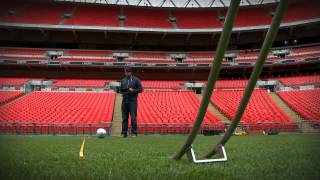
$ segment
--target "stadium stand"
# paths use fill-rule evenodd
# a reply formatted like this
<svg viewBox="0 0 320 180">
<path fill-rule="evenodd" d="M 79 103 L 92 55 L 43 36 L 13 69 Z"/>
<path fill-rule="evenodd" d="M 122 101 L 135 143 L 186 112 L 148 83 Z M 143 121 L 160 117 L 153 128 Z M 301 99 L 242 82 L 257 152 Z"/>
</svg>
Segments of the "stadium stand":
<svg viewBox="0 0 320 180">
<path fill-rule="evenodd" d="M 281 91 L 276 93 L 296 112 L 300 115 L 306 120 L 316 121 L 320 121 L 320 94 L 320 90 L 318 89 L 314 89 L 316 90 L 303 90 L 285 91 Z"/>
<path fill-rule="evenodd" d="M 152 80 L 143 80 L 141 83 L 144 89 L 181 89 L 181 88 L 185 82 L 186 81 L 162 81 L 158 80 L 160 81 Z"/>
<path fill-rule="evenodd" d="M 296 87 L 302 85 L 311 85 L 320 86 L 320 75 L 305 75 L 301 76 L 285 77 L 279 77 L 274 79 L 277 79 L 282 83 L 287 86 L 291 86 Z"/>
<path fill-rule="evenodd" d="M 3 6 L 0 10 L 0 12 L 6 12 L 10 10 L 16 11 L 13 15 L 5 17 L 0 20 L 1 22 L 18 23 L 43 24 L 56 24 L 73 25 L 96 26 L 104 26 L 119 27 L 118 15 L 121 15 L 120 8 L 107 6 L 86 4 L 77 6 L 65 3 L 24 3 L 26 4 L 10 3 L 3 3 Z M 183 29 L 206 28 L 222 28 L 222 24 L 218 19 L 219 16 L 225 16 L 227 10 L 218 8 L 211 10 L 196 10 L 192 9 L 186 10 L 171 10 L 171 17 L 176 18 L 177 27 Z M 126 18 L 125 23 L 125 27 L 156 28 L 171 28 L 173 27 L 168 19 L 167 11 L 158 9 L 136 8 L 124 8 L 124 14 Z M 276 9 L 274 5 L 258 7 L 246 7 L 240 8 L 237 19 L 235 23 L 235 27 L 243 27 L 265 25 L 270 24 L 271 20 L 271 14 Z M 291 22 L 307 20 L 320 18 L 318 7 L 320 6 L 319 0 L 311 0 L 307 3 L 300 2 L 290 4 L 287 12 L 284 17 L 284 22 Z M 71 13 L 72 17 L 64 19 L 63 16 L 67 13 Z M 154 15 L 149 16 L 150 12 Z"/>
<path fill-rule="evenodd" d="M 63 49 L 64 55 L 73 56 L 94 56 L 94 57 L 98 56 L 103 57 L 112 55 L 112 51 L 105 51 L 89 50 L 64 50 Z"/>
<path fill-rule="evenodd" d="M 13 15 L 1 20 L 2 22 L 19 23 L 41 24 L 58 24 L 62 20 L 62 16 L 66 13 L 72 10 L 72 6 L 68 4 L 46 3 L 26 3 L 23 8 L 16 9 L 17 12 Z"/>
<path fill-rule="evenodd" d="M 165 10 L 153 9 L 144 9 L 128 8 L 124 8 L 124 13 L 127 18 L 125 22 L 125 26 L 129 27 L 133 27 L 152 28 L 171 28 L 172 26 L 170 22 L 167 17 L 167 13 Z"/>
<path fill-rule="evenodd" d="M 144 52 L 140 51 L 142 52 L 136 51 L 138 52 L 130 52 L 130 54 L 132 57 L 141 58 L 149 58 L 160 59 L 164 59 L 168 56 L 166 52 Z"/>
<path fill-rule="evenodd" d="M 49 133 L 84 134 L 95 133 L 96 129 L 103 126 L 108 131 L 112 118 L 114 106 L 115 93 L 107 92 L 96 93 L 88 92 L 44 92 L 34 91 L 25 96 L 24 96 L 9 104 L 0 107 L 0 112 L 1 130 L 2 132 L 35 133 Z"/>
<path fill-rule="evenodd" d="M 305 3 L 305 1 L 300 1 L 302 2 L 291 4 L 292 5 L 288 6 L 288 9 L 284 16 L 283 20 L 286 22 L 300 21 L 302 20 L 311 19 L 320 18 L 320 11 L 319 13 L 320 2 L 317 0 L 309 0 L 308 3 Z M 298 12 L 300 13 L 297 13 Z"/>
<path fill-rule="evenodd" d="M 115 7 L 96 6 L 92 5 L 84 5 L 78 7 L 72 17 L 68 19 L 63 23 L 66 25 L 74 25 L 95 26 L 119 26 L 119 22 L 118 22 L 117 18 L 120 14 L 120 9 Z"/>
<path fill-rule="evenodd" d="M 216 11 L 208 10 L 177 10 L 172 12 L 173 16 L 177 18 L 177 24 L 179 28 L 184 29 L 203 28 L 221 28 L 222 26 L 218 19 L 218 16 Z"/>
<path fill-rule="evenodd" d="M 315 51 L 320 51 L 320 45 L 309 45 L 311 46 L 301 47 L 294 48 L 291 50 L 295 53 L 307 52 L 312 51 L 310 52 Z"/>
<path fill-rule="evenodd" d="M 22 85 L 30 80 L 29 78 L 18 78 L 4 77 L 0 77 L 0 86 L 22 86 Z"/>
<path fill-rule="evenodd" d="M 137 59 L 127 58 L 129 59 L 125 59 L 124 62 L 140 63 L 151 63 L 149 64 L 156 63 L 176 63 L 176 61 L 171 59 L 148 59 L 150 58 L 146 59 L 148 58 L 142 59 Z"/>
<path fill-rule="evenodd" d="M 90 88 L 97 87 L 105 87 L 105 85 L 109 82 L 106 80 L 92 80 L 68 79 L 56 79 L 54 80 L 53 80 L 55 88 L 56 87 L 92 87 Z"/>
<path fill-rule="evenodd" d="M 191 129 L 200 105 L 200 101 L 192 91 L 166 90 L 145 90 L 139 97 L 138 101 L 139 105 L 138 112 L 138 125 L 140 133 L 150 132 L 155 133 L 185 133 L 190 131 Z M 203 124 L 203 128 L 213 130 L 220 130 L 224 128 L 224 123 L 211 113 L 212 112 L 207 111 Z"/>
<path fill-rule="evenodd" d="M 235 26 L 238 27 L 253 26 L 269 24 L 271 23 L 272 18 L 270 14 L 269 8 L 265 7 L 262 7 L 258 8 L 255 7 L 251 8 L 240 8 L 235 22 Z M 250 20 L 250 21 L 248 20 L 249 18 Z"/>
<path fill-rule="evenodd" d="M 45 60 L 49 59 L 45 55 L 47 51 L 63 51 L 64 55 L 54 60 L 57 61 L 65 61 L 106 62 L 117 62 L 116 58 L 113 58 L 112 55 L 113 51 L 107 50 L 77 50 L 55 49 L 43 49 L 21 48 L 0 48 L 0 60 Z M 129 57 L 123 60 L 125 62 L 140 63 L 170 63 L 168 64 L 176 63 L 176 61 L 170 58 L 170 52 L 158 52 L 128 51 Z M 185 54 L 186 58 L 182 63 L 193 64 L 207 64 L 212 63 L 215 53 L 216 52 L 175 52 L 178 54 Z M 311 46 L 292 48 L 292 53 L 287 56 L 287 59 L 301 59 L 320 56 L 320 50 L 318 45 L 311 45 Z M 229 51 L 226 53 L 233 53 L 238 54 L 238 57 L 233 60 L 237 63 L 246 62 L 254 62 L 257 60 L 259 52 L 257 51 L 239 50 L 241 51 Z M 270 53 L 268 56 L 266 61 L 279 61 L 284 60 Z M 223 62 L 228 62 L 228 60 L 224 59 Z M 121 52 L 119 51 L 114 51 L 115 52 Z"/>
<path fill-rule="evenodd" d="M 218 80 L 216 83 L 215 88 L 220 89 L 228 89 L 245 88 L 247 86 L 248 80 Z"/>
<path fill-rule="evenodd" d="M 280 109 L 268 94 L 266 90 L 262 89 L 255 89 L 248 104 L 248 105 L 240 122 L 242 124 L 248 125 L 251 130 L 269 130 L 273 128 L 285 130 L 296 129 L 298 128 L 288 116 L 283 112 Z M 211 98 L 211 103 L 213 104 L 223 113 L 231 120 L 235 115 L 236 111 L 245 90 L 215 90 Z"/>
<path fill-rule="evenodd" d="M 248 82 L 248 80 L 246 79 L 240 79 L 236 80 L 217 80 L 217 82 L 215 84 L 215 89 L 242 89 L 246 87 Z M 198 82 L 205 83 L 208 81 L 195 81 Z"/>
<path fill-rule="evenodd" d="M 0 91 L 0 104 L 3 104 L 12 100 L 13 99 L 14 99 L 22 95 L 23 95 L 23 91 Z"/>
</svg>

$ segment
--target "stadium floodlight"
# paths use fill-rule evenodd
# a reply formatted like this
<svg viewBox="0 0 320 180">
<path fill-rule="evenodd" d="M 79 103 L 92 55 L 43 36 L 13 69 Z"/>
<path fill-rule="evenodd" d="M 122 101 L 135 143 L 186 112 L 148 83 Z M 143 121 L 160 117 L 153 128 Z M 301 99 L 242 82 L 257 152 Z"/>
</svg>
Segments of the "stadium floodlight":
<svg viewBox="0 0 320 180">
<path fill-rule="evenodd" d="M 192 144 L 203 121 L 214 86 L 219 74 L 220 70 L 221 63 L 229 41 L 233 25 L 238 9 L 241 0 L 235 0 L 231 2 L 228 11 L 222 34 L 219 40 L 216 56 L 211 68 L 208 79 L 207 88 L 202 99 L 198 114 L 192 130 L 183 146 L 181 148 L 176 154 L 173 158 L 178 161 L 187 152 L 190 161 L 194 163 L 208 163 L 228 161 L 226 156 L 224 147 L 230 138 L 239 123 L 253 91 L 256 83 L 260 75 L 264 65 L 265 60 L 277 34 L 284 13 L 287 8 L 288 4 L 288 0 L 281 0 L 273 17 L 271 25 L 268 31 L 264 41 L 256 63 L 243 96 L 241 100 L 240 104 L 230 126 L 220 141 L 215 145 L 212 148 L 204 157 L 209 158 L 215 154 L 224 154 L 225 156 L 220 157 L 220 160 L 213 161 L 215 159 L 196 160 L 196 157 L 192 158 L 192 154 L 194 155 L 192 148 Z"/>
</svg>

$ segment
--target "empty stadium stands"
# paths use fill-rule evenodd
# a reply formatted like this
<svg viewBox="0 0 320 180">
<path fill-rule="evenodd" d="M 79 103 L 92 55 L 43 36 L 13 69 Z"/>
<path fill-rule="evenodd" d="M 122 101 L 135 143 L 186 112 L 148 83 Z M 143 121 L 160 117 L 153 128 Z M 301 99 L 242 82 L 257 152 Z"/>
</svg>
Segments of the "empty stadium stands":
<svg viewBox="0 0 320 180">
<path fill-rule="evenodd" d="M 188 133 L 191 129 L 200 105 L 200 100 L 196 96 L 194 92 L 190 91 L 168 90 L 147 90 L 139 95 L 138 104 L 139 102 L 138 115 L 138 125 L 140 133 L 150 132 L 155 133 Z M 210 112 L 208 110 L 205 116 L 203 125 L 202 129 L 215 130 L 222 130 L 224 126 L 223 122 Z"/>
<path fill-rule="evenodd" d="M 95 133 L 97 128 L 102 127 L 109 129 L 112 118 L 114 104 L 115 94 L 111 92 L 91 93 L 93 92 L 39 92 L 35 91 L 18 99 L 13 102 L 0 107 L 0 131 L 7 133 L 49 133 L 84 134 Z"/>
<path fill-rule="evenodd" d="M 177 26 L 182 29 L 204 28 L 221 28 L 222 26 L 218 19 L 218 16 L 216 11 L 210 10 L 176 10 L 172 12 L 173 17 L 176 17 L 177 21 Z"/>
<path fill-rule="evenodd" d="M 66 25 L 74 25 L 95 26 L 119 26 L 119 23 L 117 19 L 118 15 L 120 15 L 120 9 L 116 7 L 95 6 L 93 5 L 80 5 L 75 11 L 72 17 L 68 19 L 63 23 Z"/>
<path fill-rule="evenodd" d="M 16 98 L 22 95 L 23 95 L 23 91 L 0 91 L 0 104 L 2 104 L 10 101 L 11 100 Z"/>
<path fill-rule="evenodd" d="M 72 10 L 72 6 L 68 4 L 50 3 L 26 3 L 23 8 L 15 9 L 16 13 L 13 15 L 1 20 L 2 22 L 19 23 L 41 24 L 58 24 L 62 20 L 62 16 L 66 13 Z"/>
<path fill-rule="evenodd" d="M 155 9 L 140 9 L 128 8 L 124 8 L 124 13 L 127 18 L 125 22 L 125 26 L 129 27 L 133 27 L 152 28 L 172 28 L 172 26 L 167 16 L 167 12 L 165 10 Z"/>
<path fill-rule="evenodd" d="M 283 18 L 285 22 L 301 21 L 302 20 L 311 19 L 320 18 L 320 10 L 319 12 L 320 2 L 317 0 L 310 0 L 308 1 L 302 1 L 299 3 L 294 3 L 289 6 L 288 5 L 288 9 Z"/>
<path fill-rule="evenodd" d="M 246 79 L 234 79 L 232 80 L 217 80 L 215 84 L 215 89 L 242 89 L 246 87 L 248 82 L 248 80 Z M 195 82 L 207 83 L 207 81 L 197 81 Z"/>
<path fill-rule="evenodd" d="M 22 85 L 30 80 L 30 78 L 20 78 L 4 77 L 0 77 L 0 86 L 22 86 Z"/>
<path fill-rule="evenodd" d="M 283 112 L 280 109 L 268 94 L 266 90 L 262 89 L 254 89 L 253 93 L 243 116 L 240 123 L 248 125 L 251 130 L 257 129 L 270 130 L 271 128 L 275 128 L 285 130 L 296 129 L 298 128 L 290 118 Z M 212 95 L 211 102 L 223 113 L 231 120 L 235 115 L 236 111 L 245 90 L 215 90 Z"/>
<path fill-rule="evenodd" d="M 98 5 L 86 4 L 75 5 L 66 3 L 47 3 L 43 2 L 39 3 L 24 3 L 6 2 L 1 5 L 0 12 L 7 12 L 12 9 L 15 12 L 11 15 L 0 19 L 0 22 L 15 23 L 44 24 L 82 25 L 87 26 L 102 26 L 119 27 L 120 23 L 117 16 L 125 16 L 124 23 L 125 27 L 156 28 L 173 28 L 168 18 L 170 16 L 176 19 L 177 28 L 182 29 L 222 28 L 222 24 L 219 20 L 219 17 L 224 17 L 226 14 L 226 9 L 216 8 L 209 10 L 196 10 L 192 9 L 184 10 L 174 9 L 170 10 L 141 8 L 124 8 L 123 15 L 121 12 L 119 7 Z M 275 10 L 275 5 L 256 7 L 257 6 L 245 7 L 240 8 L 235 24 L 236 27 L 243 27 L 265 25 L 270 24 L 271 20 L 271 15 Z M 319 1 L 312 0 L 307 3 L 303 1 L 290 4 L 287 12 L 284 17 L 284 22 L 293 22 L 320 18 L 319 9 Z M 62 17 L 67 13 L 71 14 L 71 17 L 67 18 Z"/>
<path fill-rule="evenodd" d="M 258 8 L 254 7 L 249 7 L 251 8 L 240 8 L 236 19 L 235 24 L 236 27 L 240 27 L 253 26 L 270 24 L 272 19 L 269 8 L 267 7 L 262 7 Z"/>
<path fill-rule="evenodd" d="M 112 57 L 112 52 L 120 52 L 122 51 L 100 50 L 80 50 L 58 49 L 49 49 L 17 48 L 2 47 L 0 50 L 0 60 L 34 60 L 38 61 L 45 60 L 49 60 L 46 56 L 46 51 L 63 51 L 63 56 L 53 59 L 56 61 L 67 61 L 74 62 L 72 61 L 97 62 L 117 62 L 117 59 Z M 213 60 L 216 52 L 168 52 L 136 51 L 123 51 L 128 53 L 129 57 L 124 59 L 124 62 L 139 63 L 154 63 L 152 64 L 161 63 L 173 64 L 177 63 L 176 60 L 171 59 L 171 54 L 186 54 L 186 59 L 181 63 L 192 64 L 210 64 Z M 301 59 L 313 57 L 319 57 L 320 55 L 319 45 L 312 45 L 310 46 L 291 48 L 292 53 L 287 56 L 287 59 Z M 238 63 L 249 62 L 255 62 L 258 57 L 259 51 L 238 50 L 240 51 L 229 51 L 226 53 L 234 53 L 239 55 L 232 62 Z M 284 59 L 282 59 L 270 53 L 265 61 L 280 61 Z M 228 63 L 228 60 L 224 59 L 223 62 Z"/>
<path fill-rule="evenodd" d="M 274 79 L 277 79 L 282 83 L 287 86 L 298 87 L 296 86 L 305 85 L 311 85 L 320 86 L 320 75 L 305 75 L 301 76 L 285 77 L 279 77 Z"/>
<path fill-rule="evenodd" d="M 300 115 L 306 120 L 316 121 L 320 121 L 320 89 L 315 89 L 317 90 L 302 90 L 286 91 L 282 91 L 276 93 L 296 112 Z"/>
<path fill-rule="evenodd" d="M 105 85 L 109 82 L 105 80 L 92 80 L 68 79 L 56 79 L 54 80 L 53 80 L 55 88 L 56 87 L 86 87 L 95 88 L 99 87 L 101 88 L 105 87 Z"/>
<path fill-rule="evenodd" d="M 185 82 L 186 81 L 172 81 L 150 80 L 143 80 L 141 83 L 144 89 L 181 89 L 181 88 Z"/>
</svg>

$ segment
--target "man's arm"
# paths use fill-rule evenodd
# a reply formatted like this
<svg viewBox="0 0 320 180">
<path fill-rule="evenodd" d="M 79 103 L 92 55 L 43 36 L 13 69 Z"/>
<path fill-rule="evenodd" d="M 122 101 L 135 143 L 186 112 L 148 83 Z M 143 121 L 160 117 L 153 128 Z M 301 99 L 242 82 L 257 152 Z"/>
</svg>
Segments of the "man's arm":
<svg viewBox="0 0 320 180">
<path fill-rule="evenodd" d="M 143 91 L 143 87 L 142 87 L 140 79 L 137 78 L 136 81 L 136 88 L 132 89 L 132 91 L 130 92 L 135 93 L 141 93 Z"/>
<path fill-rule="evenodd" d="M 120 89 L 119 90 L 120 94 L 128 94 L 128 89 L 126 88 L 124 88 L 123 82 L 121 79 L 120 84 Z"/>
</svg>

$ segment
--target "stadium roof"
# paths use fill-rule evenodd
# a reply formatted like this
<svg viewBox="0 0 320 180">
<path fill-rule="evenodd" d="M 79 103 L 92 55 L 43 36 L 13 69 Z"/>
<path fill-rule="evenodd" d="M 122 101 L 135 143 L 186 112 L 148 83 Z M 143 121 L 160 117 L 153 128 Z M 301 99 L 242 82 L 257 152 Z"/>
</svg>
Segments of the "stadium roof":
<svg viewBox="0 0 320 180">
<path fill-rule="evenodd" d="M 104 4 L 115 5 L 135 6 L 154 7 L 163 7 L 184 8 L 198 8 L 219 7 L 228 7 L 230 3 L 230 0 L 54 0 L 57 1 L 73 2 L 86 3 Z M 241 6 L 257 5 L 273 3 L 279 2 L 279 0 L 241 0 Z"/>
</svg>

